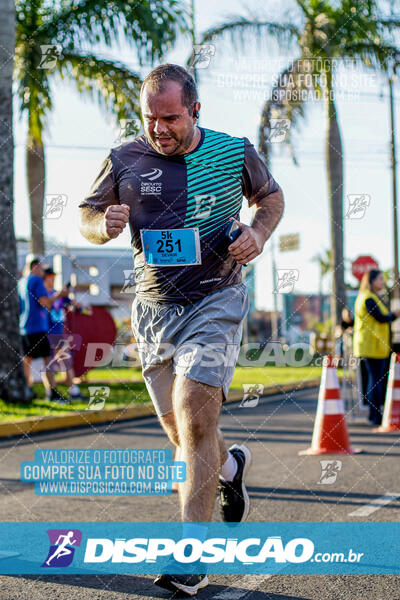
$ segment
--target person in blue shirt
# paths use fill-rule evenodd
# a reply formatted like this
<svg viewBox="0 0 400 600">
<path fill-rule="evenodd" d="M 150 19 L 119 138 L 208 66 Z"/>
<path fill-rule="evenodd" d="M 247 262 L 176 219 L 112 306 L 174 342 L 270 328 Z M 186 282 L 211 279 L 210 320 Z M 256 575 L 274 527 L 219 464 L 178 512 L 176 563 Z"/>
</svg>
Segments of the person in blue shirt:
<svg viewBox="0 0 400 600">
<path fill-rule="evenodd" d="M 48 364 L 49 369 L 53 372 L 61 372 L 65 371 L 66 383 L 69 389 L 69 401 L 77 400 L 81 401 L 83 397 L 78 386 L 73 383 L 75 375 L 73 367 L 73 349 L 69 346 L 67 337 L 64 333 L 64 327 L 66 316 L 66 311 L 69 306 L 80 306 L 67 295 L 56 299 L 48 312 L 48 334 L 52 355 L 52 359 Z M 49 297 L 54 297 L 57 293 L 54 287 L 55 271 L 49 266 L 44 267 L 44 284 Z M 67 291 L 69 286 L 65 285 Z"/>
<path fill-rule="evenodd" d="M 43 282 L 44 269 L 39 258 L 35 258 L 29 262 L 29 275 L 18 280 L 18 289 L 20 308 L 20 330 L 22 338 L 24 373 L 33 398 L 34 394 L 32 388 L 33 383 L 31 369 L 32 360 L 36 358 L 43 358 L 46 366 L 51 354 L 51 350 L 48 338 L 48 312 L 56 300 L 67 295 L 66 288 L 50 297 L 49 296 Z M 55 388 L 54 374 L 45 369 L 41 374 L 47 397 L 52 400 L 58 400 L 63 399 Z"/>
<path fill-rule="evenodd" d="M 71 304 L 71 299 L 67 296 L 63 297 L 58 297 L 53 303 L 51 307 L 48 311 L 48 331 L 49 335 L 63 335 L 65 319 L 65 308 Z M 53 297 L 58 293 L 54 288 L 55 271 L 51 267 L 46 265 L 44 268 L 43 282 L 49 297 Z"/>
</svg>

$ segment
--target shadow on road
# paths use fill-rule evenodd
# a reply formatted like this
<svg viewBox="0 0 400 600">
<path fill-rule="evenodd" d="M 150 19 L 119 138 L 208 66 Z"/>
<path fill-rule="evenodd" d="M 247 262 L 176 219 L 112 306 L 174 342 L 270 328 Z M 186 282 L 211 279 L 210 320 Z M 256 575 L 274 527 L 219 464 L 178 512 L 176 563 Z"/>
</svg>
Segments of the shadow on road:
<svg viewBox="0 0 400 600">
<path fill-rule="evenodd" d="M 28 434 L 12 436 L 5 438 L 0 438 L 0 449 L 4 449 L 17 446 L 23 446 L 66 439 L 73 438 L 85 437 L 89 435 L 93 435 L 98 437 L 104 434 L 117 433 L 121 433 L 132 434 L 136 428 L 140 428 L 141 433 L 143 424 L 149 421 L 148 426 L 159 428 L 160 432 L 156 431 L 155 435 L 165 435 L 162 431 L 161 427 L 153 416 L 137 419 L 132 419 L 115 423 L 100 423 L 93 426 L 84 425 L 63 429 L 48 431 L 33 432 Z M 113 430 L 120 425 L 120 429 Z"/>
<path fill-rule="evenodd" d="M 380 497 L 376 494 L 345 492 L 343 490 L 331 491 L 327 491 L 319 489 L 314 489 L 276 488 L 252 486 L 246 486 L 248 492 L 256 497 L 267 495 L 266 500 L 280 500 L 300 502 L 322 502 L 324 503 L 354 505 L 358 506 L 366 504 L 370 500 L 374 500 Z M 395 508 L 400 509 L 400 503 L 399 499 L 394 499 L 391 504 L 390 509 Z"/>
<path fill-rule="evenodd" d="M 19 578 L 29 580 L 40 581 L 62 585 L 78 587 L 82 589 L 86 588 L 88 589 L 107 590 L 111 592 L 119 592 L 128 595 L 139 595 L 143 597 L 158 598 L 166 598 L 167 593 L 152 584 L 152 579 L 131 575 L 113 575 L 48 575 L 44 576 L 30 575 L 25 575 L 19 576 Z"/>
<path fill-rule="evenodd" d="M 62 585 L 78 587 L 83 590 L 85 589 L 106 590 L 113 592 L 139 596 L 143 598 L 178 598 L 187 597 L 165 591 L 153 585 L 152 580 L 154 576 L 144 577 L 129 575 L 52 575 L 44 576 L 24 575 L 17 578 L 22 579 L 40 581 Z M 247 588 L 242 588 L 239 580 L 231 586 L 211 584 L 204 590 L 200 592 L 198 596 L 199 600 L 203 599 L 216 600 L 220 597 L 228 600 L 230 597 L 235 598 L 239 598 L 238 592 L 243 591 L 243 595 L 239 595 L 241 599 L 252 600 L 310 600 L 302 596 L 294 596 L 285 594 L 269 593 L 259 590 L 251 590 Z"/>
</svg>

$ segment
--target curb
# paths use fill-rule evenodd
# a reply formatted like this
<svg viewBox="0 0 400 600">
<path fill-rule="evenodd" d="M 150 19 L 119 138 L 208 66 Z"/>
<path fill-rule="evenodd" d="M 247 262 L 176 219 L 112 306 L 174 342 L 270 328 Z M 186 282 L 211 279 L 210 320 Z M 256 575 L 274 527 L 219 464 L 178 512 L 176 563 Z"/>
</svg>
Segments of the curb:
<svg viewBox="0 0 400 600">
<path fill-rule="evenodd" d="M 5 423 L 0 424 L 0 439 L 9 437 L 29 435 L 41 432 L 85 426 L 96 424 L 111 423 L 156 415 L 154 409 L 152 402 L 146 402 L 144 403 L 118 409 L 107 409 L 100 411 L 77 411 L 72 414 L 57 416 L 29 417 L 18 421 Z M 271 385 L 264 389 L 263 396 L 268 396 L 316 387 L 318 387 L 320 382 L 320 378 L 315 378 L 310 380 L 281 384 Z M 237 402 L 241 400 L 243 396 L 242 392 L 238 390 L 232 390 L 226 402 Z"/>
</svg>

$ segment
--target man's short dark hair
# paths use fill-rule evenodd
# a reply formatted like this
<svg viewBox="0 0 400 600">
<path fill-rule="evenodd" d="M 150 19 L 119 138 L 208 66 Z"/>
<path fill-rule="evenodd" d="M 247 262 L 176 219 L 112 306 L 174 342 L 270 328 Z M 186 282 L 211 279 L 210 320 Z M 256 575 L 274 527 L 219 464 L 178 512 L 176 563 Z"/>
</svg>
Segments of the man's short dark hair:
<svg viewBox="0 0 400 600">
<path fill-rule="evenodd" d="M 30 261 L 29 266 L 30 270 L 32 270 L 34 266 L 35 266 L 41 263 L 41 262 L 40 258 L 36 257 Z"/>
<path fill-rule="evenodd" d="M 55 273 L 52 267 L 48 265 L 44 266 L 43 268 L 45 276 L 50 275 L 55 275 Z"/>
<path fill-rule="evenodd" d="M 142 84 L 140 95 L 141 97 L 146 86 L 154 93 L 163 92 L 168 81 L 176 81 L 182 86 L 182 105 L 186 107 L 191 111 L 198 98 L 196 84 L 193 78 L 187 70 L 178 65 L 166 63 L 157 67 L 147 75 Z"/>
</svg>

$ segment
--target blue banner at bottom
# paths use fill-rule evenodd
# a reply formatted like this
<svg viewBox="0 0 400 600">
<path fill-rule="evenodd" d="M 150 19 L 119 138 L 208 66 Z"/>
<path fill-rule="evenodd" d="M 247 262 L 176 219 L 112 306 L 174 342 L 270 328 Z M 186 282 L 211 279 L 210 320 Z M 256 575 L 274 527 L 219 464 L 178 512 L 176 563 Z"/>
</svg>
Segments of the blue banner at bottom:
<svg viewBox="0 0 400 600">
<path fill-rule="evenodd" d="M 229 574 L 400 574 L 400 523 L 303 523 L 259 522 L 235 524 L 217 523 L 99 523 L 78 522 L 70 523 L 0 523 L 0 574 L 105 574 L 204 573 Z"/>
</svg>

